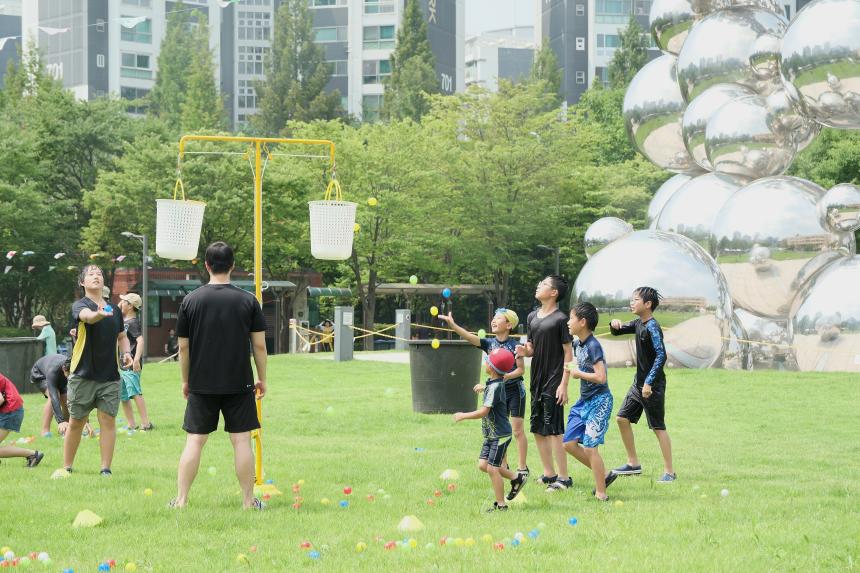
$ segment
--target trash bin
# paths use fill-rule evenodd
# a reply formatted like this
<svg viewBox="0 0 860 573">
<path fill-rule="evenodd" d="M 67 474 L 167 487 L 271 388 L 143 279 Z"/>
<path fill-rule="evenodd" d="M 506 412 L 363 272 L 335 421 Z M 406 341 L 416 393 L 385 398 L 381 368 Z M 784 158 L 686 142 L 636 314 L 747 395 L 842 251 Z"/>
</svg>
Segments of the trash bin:
<svg viewBox="0 0 860 573">
<path fill-rule="evenodd" d="M 409 344 L 413 411 L 421 413 L 453 413 L 459 411 L 471 411 L 476 409 L 477 399 L 472 389 L 481 379 L 481 350 L 466 341 L 460 340 L 450 341 L 442 340 L 438 349 L 433 349 L 430 340 L 411 340 Z"/>
<path fill-rule="evenodd" d="M 30 372 L 34 363 L 44 355 L 45 346 L 43 340 L 39 340 L 34 337 L 22 337 L 20 338 L 6 338 L 0 339 L 0 372 L 12 381 L 20 393 L 34 393 L 39 392 L 38 386 L 30 383 Z"/>
</svg>

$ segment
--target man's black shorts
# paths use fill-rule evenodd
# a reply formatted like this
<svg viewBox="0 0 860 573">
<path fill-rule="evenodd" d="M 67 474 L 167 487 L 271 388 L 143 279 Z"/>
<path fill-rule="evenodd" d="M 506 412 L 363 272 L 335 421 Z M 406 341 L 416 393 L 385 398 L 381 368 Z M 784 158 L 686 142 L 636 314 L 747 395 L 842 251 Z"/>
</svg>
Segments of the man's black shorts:
<svg viewBox="0 0 860 573">
<path fill-rule="evenodd" d="M 507 436 L 502 438 L 485 439 L 479 458 L 486 460 L 489 465 L 500 468 L 506 455 L 506 451 L 511 441 L 511 436 Z"/>
<path fill-rule="evenodd" d="M 253 392 L 225 395 L 189 393 L 183 426 L 184 431 L 193 434 L 209 434 L 217 429 L 219 414 L 223 412 L 224 422 L 224 431 L 231 433 L 238 433 L 247 432 L 260 428 L 256 410 L 255 397 Z"/>
<path fill-rule="evenodd" d="M 644 409 L 649 428 L 653 430 L 665 430 L 664 412 L 665 404 L 665 382 L 652 384 L 652 395 L 646 399 L 642 398 L 641 390 L 634 381 L 617 413 L 617 417 L 628 419 L 632 423 L 637 423 Z"/>
<path fill-rule="evenodd" d="M 532 394 L 530 424 L 532 433 L 544 436 L 564 435 L 564 406 L 557 403 L 556 396 L 542 393 L 536 396 Z"/>
</svg>

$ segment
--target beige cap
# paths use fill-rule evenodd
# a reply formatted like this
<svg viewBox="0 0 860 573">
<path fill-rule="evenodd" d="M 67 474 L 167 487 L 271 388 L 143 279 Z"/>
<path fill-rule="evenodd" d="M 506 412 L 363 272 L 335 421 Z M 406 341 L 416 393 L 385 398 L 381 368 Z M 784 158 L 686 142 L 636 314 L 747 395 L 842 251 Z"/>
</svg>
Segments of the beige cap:
<svg viewBox="0 0 860 573">
<path fill-rule="evenodd" d="M 46 317 L 42 315 L 36 315 L 33 319 L 32 328 L 40 328 L 50 324 L 46 319 Z"/>
<path fill-rule="evenodd" d="M 120 295 L 120 299 L 127 302 L 132 305 L 136 309 L 140 309 L 142 305 L 142 299 L 138 294 L 134 293 L 128 293 L 124 295 Z"/>
</svg>

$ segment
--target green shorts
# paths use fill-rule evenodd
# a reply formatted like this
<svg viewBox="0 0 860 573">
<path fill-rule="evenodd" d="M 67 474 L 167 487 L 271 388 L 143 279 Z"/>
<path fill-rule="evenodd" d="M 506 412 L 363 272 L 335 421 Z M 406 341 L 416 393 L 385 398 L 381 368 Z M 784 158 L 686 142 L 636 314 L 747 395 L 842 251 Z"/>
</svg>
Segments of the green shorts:
<svg viewBox="0 0 860 573">
<path fill-rule="evenodd" d="M 71 375 L 68 382 L 67 398 L 70 417 L 78 420 L 85 419 L 94 408 L 115 418 L 119 410 L 120 395 L 120 380 L 106 382 L 96 381 L 83 378 L 76 375 Z"/>
<path fill-rule="evenodd" d="M 121 401 L 127 401 L 135 396 L 142 395 L 142 391 L 140 382 L 141 374 L 132 370 L 120 370 L 121 383 L 120 386 L 120 397 Z"/>
</svg>

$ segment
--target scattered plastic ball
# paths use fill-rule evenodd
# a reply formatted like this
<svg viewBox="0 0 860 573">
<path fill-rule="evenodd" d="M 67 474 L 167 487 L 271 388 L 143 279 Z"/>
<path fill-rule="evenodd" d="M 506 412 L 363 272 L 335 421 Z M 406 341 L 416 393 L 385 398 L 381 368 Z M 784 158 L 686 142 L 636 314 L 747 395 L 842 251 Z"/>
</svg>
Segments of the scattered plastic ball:
<svg viewBox="0 0 860 573">
<path fill-rule="evenodd" d="M 396 547 L 396 543 L 393 541 L 389 541 L 384 544 L 384 549 L 387 550 L 391 550 L 395 548 Z"/>
<path fill-rule="evenodd" d="M 267 493 L 263 495 L 262 498 L 263 501 L 268 501 L 271 499 L 271 495 Z"/>
<path fill-rule="evenodd" d="M 477 543 L 476 542 L 473 538 L 469 537 L 471 538 L 467 538 L 464 543 L 466 547 L 471 547 L 475 545 Z"/>
<path fill-rule="evenodd" d="M 311 549 L 313 547 L 312 546 L 311 542 L 307 541 L 304 541 L 300 543 L 300 548 L 307 550 Z"/>
<path fill-rule="evenodd" d="M 498 551 L 503 551 L 504 549 L 504 544 L 502 543 L 498 543 L 494 544 L 494 549 Z"/>
<path fill-rule="evenodd" d="M 299 486 L 301 486 L 305 485 L 305 480 L 303 479 L 301 479 L 297 482 Z M 272 483 L 272 481 L 270 480 L 266 483 Z"/>
<path fill-rule="evenodd" d="M 529 531 L 528 536 L 532 539 L 536 539 L 539 535 L 539 531 L 536 529 L 532 529 L 534 530 Z"/>
<path fill-rule="evenodd" d="M 438 339 L 434 338 L 431 342 L 431 347 L 434 349 L 438 349 L 440 346 L 440 342 Z"/>
<path fill-rule="evenodd" d="M 296 510 L 300 509 L 302 504 L 297 502 L 293 504 L 292 505 L 291 507 Z"/>
<path fill-rule="evenodd" d="M 447 490 L 450 492 L 454 492 L 456 489 L 456 484 L 454 483 L 449 483 L 447 486 Z"/>
<path fill-rule="evenodd" d="M 367 204 L 372 207 L 373 207 L 377 206 L 378 202 L 378 201 L 375 197 L 371 197 L 367 199 Z"/>
<path fill-rule="evenodd" d="M 477 336 L 480 338 L 486 338 L 487 334 L 485 329 L 482 328 L 477 331 Z"/>
<path fill-rule="evenodd" d="M 426 501 L 427 505 L 431 505 L 431 506 L 435 504 L 435 502 L 432 498 L 428 498 Z"/>
<path fill-rule="evenodd" d="M 573 526 L 577 525 L 578 521 L 576 517 L 572 517 L 568 519 L 568 524 L 572 526 Z"/>
<path fill-rule="evenodd" d="M 308 555 L 310 558 L 315 560 L 320 558 L 320 554 L 318 551 L 314 550 L 308 553 Z"/>
<path fill-rule="evenodd" d="M 63 571 L 63 573 L 74 573 L 74 569 L 70 568 L 64 568 Z"/>
<path fill-rule="evenodd" d="M 242 564 L 247 564 L 249 561 L 247 555 L 241 553 L 239 554 L 238 554 L 236 558 L 236 562 Z"/>
<path fill-rule="evenodd" d="M 540 522 L 537 527 L 538 530 L 543 530 L 546 526 L 547 525 L 543 522 Z"/>
<path fill-rule="evenodd" d="M 263 483 L 268 484 L 272 484 L 275 482 L 271 479 L 268 479 Z"/>
<path fill-rule="evenodd" d="M 418 277 L 414 274 L 409 277 L 409 283 L 413 285 L 417 284 L 418 282 Z"/>
<path fill-rule="evenodd" d="M 448 540 L 449 538 L 445 536 L 442 536 L 439 541 L 439 545 L 443 546 L 447 545 Z"/>
<path fill-rule="evenodd" d="M 37 555 L 36 559 L 42 562 L 50 560 L 49 554 L 46 552 L 41 552 Z"/>
<path fill-rule="evenodd" d="M 514 547 L 518 547 L 520 544 L 521 543 L 519 539 L 513 539 L 511 543 L 511 546 Z"/>
<path fill-rule="evenodd" d="M 343 493 L 346 495 L 350 495 L 352 492 L 352 488 L 348 486 L 343 488 Z"/>
<path fill-rule="evenodd" d="M 249 552 L 254 553 L 258 552 L 257 551 L 257 546 L 254 545 L 249 548 Z"/>
<path fill-rule="evenodd" d="M 617 508 L 623 507 L 624 503 L 622 500 L 616 500 L 614 503 L 615 507 L 619 507 Z"/>
<path fill-rule="evenodd" d="M 3 553 L 3 557 L 5 560 L 10 561 L 15 558 L 15 554 L 10 548 L 6 547 L 4 552 Z"/>
<path fill-rule="evenodd" d="M 217 468 L 213 466 L 210 466 L 207 471 L 210 476 L 213 476 L 217 474 Z"/>
<path fill-rule="evenodd" d="M 361 553 L 365 551 L 367 547 L 367 544 L 363 542 L 359 542 L 358 544 L 357 542 L 355 549 L 356 553 Z"/>
<path fill-rule="evenodd" d="M 447 287 L 443 289 L 441 295 L 442 293 L 443 298 L 448 299 L 450 298 L 452 293 L 450 288 Z"/>
<path fill-rule="evenodd" d="M 454 541 L 454 545 L 458 547 L 463 547 L 465 543 L 465 540 L 462 538 L 457 537 Z"/>
<path fill-rule="evenodd" d="M 375 500 L 375 496 L 371 494 L 367 495 L 367 500 L 370 502 L 374 502 Z"/>
<path fill-rule="evenodd" d="M 100 563 L 98 566 L 98 571 L 101 572 L 109 572 L 110 570 L 110 566 L 106 563 Z"/>
<path fill-rule="evenodd" d="M 493 537 L 489 534 L 488 533 L 482 535 L 481 540 L 486 543 L 490 543 L 493 541 Z"/>
<path fill-rule="evenodd" d="M 328 505 L 331 503 L 329 499 L 327 498 L 322 498 L 319 502 L 323 505 Z"/>
<path fill-rule="evenodd" d="M 439 314 L 439 311 L 438 307 L 434 306 L 431 306 L 430 309 L 430 314 L 435 317 L 436 316 Z"/>
<path fill-rule="evenodd" d="M 345 508 L 349 506 L 349 502 L 346 500 L 341 500 L 339 503 L 340 507 Z"/>
<path fill-rule="evenodd" d="M 517 532 L 516 534 L 515 532 L 514 539 L 516 539 L 522 541 L 525 537 L 525 535 L 521 532 Z"/>
<path fill-rule="evenodd" d="M 728 497 L 729 495 L 729 490 L 727 489 L 722 489 L 720 493 L 721 496 L 724 497 Z"/>
<path fill-rule="evenodd" d="M 291 488 L 294 493 L 299 493 L 301 486 L 298 484 L 293 484 Z"/>
<path fill-rule="evenodd" d="M 441 491 L 437 489 L 437 490 L 434 491 L 434 496 L 436 497 L 440 497 L 443 495 Z"/>
<path fill-rule="evenodd" d="M 413 538 L 410 538 L 407 543 L 409 547 L 414 548 L 416 548 L 418 544 L 417 540 Z"/>
<path fill-rule="evenodd" d="M 134 562 L 130 562 L 125 565 L 125 571 L 129 572 L 133 572 L 137 571 L 137 566 Z"/>
<path fill-rule="evenodd" d="M 144 495 L 149 496 L 153 495 L 153 490 L 150 488 L 146 488 L 144 491 Z"/>
</svg>

